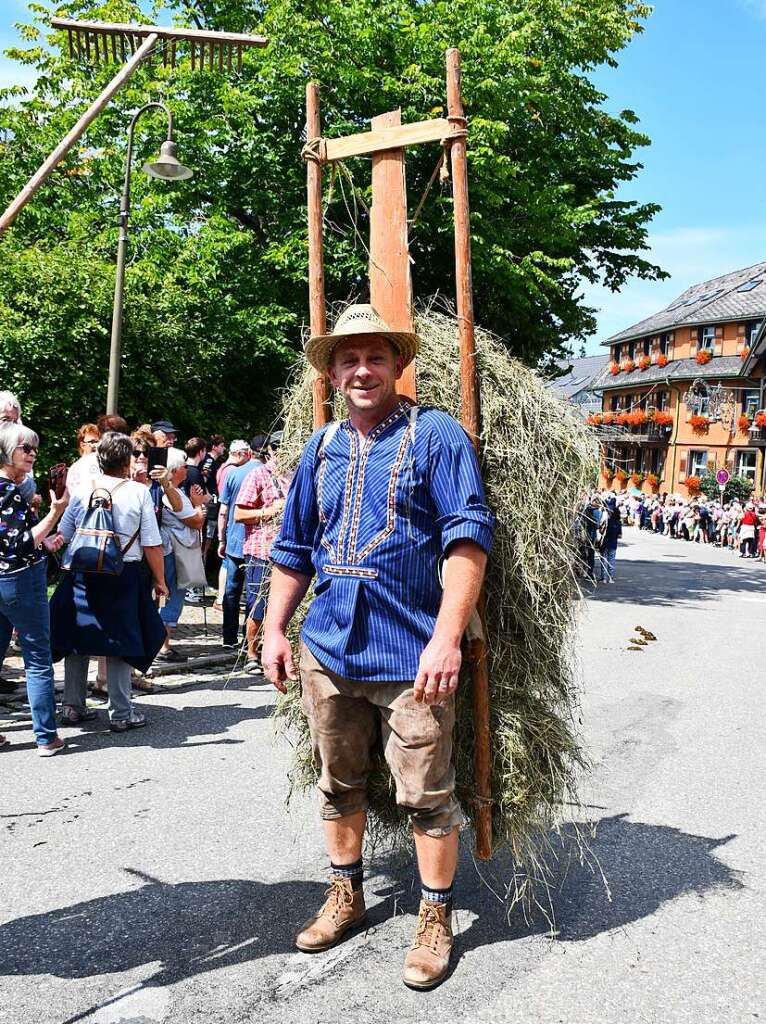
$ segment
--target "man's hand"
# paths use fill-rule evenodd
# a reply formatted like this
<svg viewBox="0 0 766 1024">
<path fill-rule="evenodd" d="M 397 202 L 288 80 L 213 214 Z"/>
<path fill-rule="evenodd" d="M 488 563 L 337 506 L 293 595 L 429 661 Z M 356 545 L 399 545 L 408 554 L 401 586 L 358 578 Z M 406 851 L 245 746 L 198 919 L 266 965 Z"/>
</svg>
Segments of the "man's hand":
<svg viewBox="0 0 766 1024">
<path fill-rule="evenodd" d="M 154 590 L 156 598 L 169 598 L 169 590 L 163 578 L 160 580 L 154 579 Z"/>
<path fill-rule="evenodd" d="M 459 642 L 444 640 L 434 636 L 424 649 L 420 657 L 418 671 L 414 684 L 414 696 L 416 701 L 432 704 L 445 698 L 457 690 L 459 673 L 462 662 L 462 655 Z"/>
<path fill-rule="evenodd" d="M 276 631 L 269 631 L 264 637 L 261 660 L 265 675 L 281 693 L 287 693 L 286 680 L 297 681 L 298 676 L 293 660 L 291 647 L 284 633 Z"/>
<path fill-rule="evenodd" d="M 42 542 L 42 546 L 49 552 L 57 552 L 65 543 L 63 535 L 60 533 L 56 533 L 45 538 Z"/>
<path fill-rule="evenodd" d="M 219 558 L 223 560 L 226 554 L 226 547 L 225 542 L 220 542 L 218 548 L 218 554 Z"/>
</svg>

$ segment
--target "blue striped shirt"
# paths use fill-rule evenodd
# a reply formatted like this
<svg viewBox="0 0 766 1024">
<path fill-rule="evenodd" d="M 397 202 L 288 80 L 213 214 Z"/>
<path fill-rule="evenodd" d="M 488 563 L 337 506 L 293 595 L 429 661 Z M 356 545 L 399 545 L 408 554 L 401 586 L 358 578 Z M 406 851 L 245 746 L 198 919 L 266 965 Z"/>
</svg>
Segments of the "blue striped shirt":
<svg viewBox="0 0 766 1024">
<path fill-rule="evenodd" d="M 489 552 L 495 519 L 487 506 L 475 451 L 462 427 L 447 414 L 431 409 L 420 410 L 414 427 L 405 402 L 363 438 L 346 419 L 323 449 L 322 439 L 326 427 L 314 434 L 306 446 L 288 494 L 282 527 L 271 551 L 271 562 L 315 578 L 313 599 L 301 633 L 305 644 L 325 667 L 351 680 L 378 682 L 410 680 L 416 676 L 421 652 L 432 637 L 441 600 L 438 562 L 456 540 L 470 540 Z"/>
</svg>

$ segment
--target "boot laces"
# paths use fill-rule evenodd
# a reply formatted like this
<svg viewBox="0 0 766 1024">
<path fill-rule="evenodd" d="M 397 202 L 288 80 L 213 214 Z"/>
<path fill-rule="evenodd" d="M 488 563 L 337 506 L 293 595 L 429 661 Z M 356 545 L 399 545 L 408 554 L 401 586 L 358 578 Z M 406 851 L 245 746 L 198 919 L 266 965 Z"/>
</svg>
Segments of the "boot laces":
<svg viewBox="0 0 766 1024">
<path fill-rule="evenodd" d="M 415 946 L 426 946 L 434 950 L 438 942 L 443 925 L 439 912 L 435 907 L 423 904 L 420 908 L 416 932 Z"/>
<path fill-rule="evenodd" d="M 344 884 L 344 880 L 340 878 L 333 878 L 324 894 L 327 899 L 320 912 L 320 916 L 325 915 L 332 917 L 339 915 L 346 908 L 351 908 L 353 905 L 353 891 Z"/>
</svg>

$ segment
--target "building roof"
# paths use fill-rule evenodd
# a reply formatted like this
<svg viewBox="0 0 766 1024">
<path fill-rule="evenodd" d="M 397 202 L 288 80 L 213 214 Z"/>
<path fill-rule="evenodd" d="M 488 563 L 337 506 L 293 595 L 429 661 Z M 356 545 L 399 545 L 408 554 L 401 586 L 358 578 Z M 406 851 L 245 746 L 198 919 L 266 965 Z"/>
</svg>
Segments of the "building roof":
<svg viewBox="0 0 766 1024">
<path fill-rule="evenodd" d="M 755 319 L 766 315 L 766 261 L 689 287 L 661 311 L 612 336 L 602 344 L 607 345 L 648 336 L 680 327 L 725 321 Z"/>
<path fill-rule="evenodd" d="M 548 386 L 551 390 L 555 391 L 558 397 L 568 400 L 583 391 L 589 389 L 594 379 L 600 375 L 608 360 L 604 354 L 582 358 L 559 361 L 559 366 L 563 369 L 569 369 L 566 373 L 549 381 Z"/>
<path fill-rule="evenodd" d="M 707 364 L 701 365 L 697 363 L 696 358 L 690 358 L 670 361 L 665 367 L 651 366 L 645 370 L 635 369 L 629 373 L 621 372 L 613 376 L 606 367 L 593 383 L 592 390 L 605 391 L 661 382 L 667 380 L 672 383 L 674 381 L 693 380 L 699 378 L 729 378 L 743 376 L 745 368 L 741 356 L 724 356 L 712 358 Z"/>
</svg>

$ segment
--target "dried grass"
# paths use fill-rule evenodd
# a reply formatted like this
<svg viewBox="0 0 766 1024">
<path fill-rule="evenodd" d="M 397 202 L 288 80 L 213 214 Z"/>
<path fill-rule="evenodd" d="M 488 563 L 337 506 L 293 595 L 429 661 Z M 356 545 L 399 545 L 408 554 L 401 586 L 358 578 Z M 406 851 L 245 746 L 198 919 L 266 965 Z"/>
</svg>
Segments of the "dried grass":
<svg viewBox="0 0 766 1024">
<path fill-rule="evenodd" d="M 576 554 L 572 526 L 579 497 L 595 478 L 597 450 L 584 423 L 545 387 L 540 377 L 512 357 L 497 338 L 480 328 L 476 333 L 482 409 L 482 469 L 489 504 L 498 520 L 486 584 L 487 635 L 490 663 L 492 760 L 493 836 L 495 848 L 510 847 L 516 867 L 509 885 L 509 902 L 535 903 L 547 877 L 551 839 L 576 802 L 576 777 L 586 764 L 575 727 L 578 706 L 573 667 L 572 635 L 577 584 L 575 573 Z M 459 357 L 456 318 L 430 307 L 419 315 L 418 399 L 421 406 L 435 406 L 459 418 Z M 295 466 L 312 429 L 311 370 L 304 369 L 284 396 L 284 441 L 279 458 L 285 467 Z M 470 680 L 464 670 L 458 694 L 455 752 L 458 797 L 468 817 L 473 819 L 475 804 Z M 370 781 L 372 837 L 395 846 L 407 840 L 407 822 L 396 806 L 389 773 L 381 757 Z M 316 775 L 297 686 L 278 703 L 277 720 L 295 747 L 291 784 L 301 790 L 313 785 Z M 291 627 L 295 641 L 309 601 L 298 612 Z"/>
</svg>

